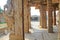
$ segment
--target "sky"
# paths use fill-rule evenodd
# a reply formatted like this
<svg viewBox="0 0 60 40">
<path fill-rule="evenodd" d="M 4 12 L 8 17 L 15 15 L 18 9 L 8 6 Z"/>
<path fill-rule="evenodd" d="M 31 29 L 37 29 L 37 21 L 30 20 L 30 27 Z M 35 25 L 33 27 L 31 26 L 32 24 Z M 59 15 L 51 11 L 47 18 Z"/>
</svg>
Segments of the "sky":
<svg viewBox="0 0 60 40">
<path fill-rule="evenodd" d="M 29 12 L 31 12 L 31 16 L 34 15 L 38 15 L 39 17 L 40 14 L 39 9 L 35 9 L 35 7 L 31 7 L 31 11 Z"/>
<path fill-rule="evenodd" d="M 0 6 L 3 10 L 4 8 L 4 6 L 7 2 L 7 0 L 0 0 Z"/>
</svg>

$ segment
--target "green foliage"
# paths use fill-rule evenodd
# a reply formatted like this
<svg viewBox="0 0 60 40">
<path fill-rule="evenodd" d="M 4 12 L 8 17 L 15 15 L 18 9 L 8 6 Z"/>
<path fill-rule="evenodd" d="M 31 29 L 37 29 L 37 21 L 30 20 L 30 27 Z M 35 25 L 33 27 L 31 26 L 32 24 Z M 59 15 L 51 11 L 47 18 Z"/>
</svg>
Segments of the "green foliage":
<svg viewBox="0 0 60 40">
<path fill-rule="evenodd" d="M 3 11 L 0 6 L 0 15 Z"/>
<path fill-rule="evenodd" d="M 0 22 L 0 24 L 3 24 L 7 22 L 5 22 Z"/>
</svg>

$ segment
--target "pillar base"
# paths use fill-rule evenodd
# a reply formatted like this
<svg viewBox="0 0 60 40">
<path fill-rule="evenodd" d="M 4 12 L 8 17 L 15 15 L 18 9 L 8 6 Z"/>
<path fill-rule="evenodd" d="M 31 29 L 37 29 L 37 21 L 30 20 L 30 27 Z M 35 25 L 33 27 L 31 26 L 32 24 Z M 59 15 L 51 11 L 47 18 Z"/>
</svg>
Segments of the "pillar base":
<svg viewBox="0 0 60 40">
<path fill-rule="evenodd" d="M 41 28 L 47 29 L 47 27 L 41 27 L 40 25 L 40 29 Z"/>
<path fill-rule="evenodd" d="M 53 31 L 53 27 L 49 27 L 48 29 L 48 33 L 55 33 Z"/>
</svg>

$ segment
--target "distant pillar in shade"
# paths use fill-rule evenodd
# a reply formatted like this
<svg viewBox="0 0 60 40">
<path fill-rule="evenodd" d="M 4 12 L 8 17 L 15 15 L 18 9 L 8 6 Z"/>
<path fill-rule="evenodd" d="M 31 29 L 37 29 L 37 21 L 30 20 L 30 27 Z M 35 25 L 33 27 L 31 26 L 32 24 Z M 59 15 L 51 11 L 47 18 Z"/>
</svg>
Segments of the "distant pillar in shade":
<svg viewBox="0 0 60 40">
<path fill-rule="evenodd" d="M 56 7 L 54 7 L 53 10 L 53 25 L 56 25 Z"/>
</svg>

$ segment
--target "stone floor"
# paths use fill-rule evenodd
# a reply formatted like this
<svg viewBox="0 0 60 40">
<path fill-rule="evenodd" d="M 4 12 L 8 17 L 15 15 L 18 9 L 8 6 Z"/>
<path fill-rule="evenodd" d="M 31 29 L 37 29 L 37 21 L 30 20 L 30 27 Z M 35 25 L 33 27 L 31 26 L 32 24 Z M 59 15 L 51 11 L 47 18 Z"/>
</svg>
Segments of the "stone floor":
<svg viewBox="0 0 60 40">
<path fill-rule="evenodd" d="M 39 28 L 39 22 L 31 22 L 32 28 L 31 30 L 30 28 L 30 32 L 32 33 L 26 33 L 25 36 L 26 39 L 24 40 L 57 40 L 58 35 L 57 37 L 58 34 L 57 31 L 57 27 L 56 26 L 52 27 L 55 29 L 54 30 L 53 29 L 54 33 L 49 33 L 48 34 L 47 29 L 45 29 Z"/>
<path fill-rule="evenodd" d="M 9 34 L 5 35 L 2 35 L 0 38 L 0 40 L 9 40 Z"/>
<path fill-rule="evenodd" d="M 35 31 L 36 29 L 33 30 L 32 29 L 30 34 L 28 33 L 25 34 L 26 40 L 57 40 L 57 33 L 56 32 L 54 33 L 49 33 L 48 34 L 47 29 L 43 29 Z"/>
<path fill-rule="evenodd" d="M 4 29 L 8 26 L 7 25 L 6 23 L 2 23 L 1 25 L 0 23 L 0 40 L 9 40 L 9 33 L 6 32 L 8 31 Z"/>
<path fill-rule="evenodd" d="M 57 28 L 58 27 L 54 26 L 54 33 L 49 33 L 48 34 L 47 29 L 45 29 L 39 28 L 39 22 L 31 22 L 32 28 L 33 29 L 28 30 L 32 33 L 25 33 L 25 40 L 57 40 Z M 2 37 L 1 35 L 0 40 L 9 40 L 9 34 L 3 36 Z"/>
</svg>

